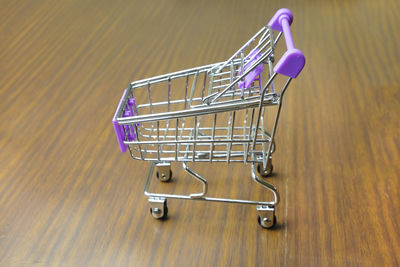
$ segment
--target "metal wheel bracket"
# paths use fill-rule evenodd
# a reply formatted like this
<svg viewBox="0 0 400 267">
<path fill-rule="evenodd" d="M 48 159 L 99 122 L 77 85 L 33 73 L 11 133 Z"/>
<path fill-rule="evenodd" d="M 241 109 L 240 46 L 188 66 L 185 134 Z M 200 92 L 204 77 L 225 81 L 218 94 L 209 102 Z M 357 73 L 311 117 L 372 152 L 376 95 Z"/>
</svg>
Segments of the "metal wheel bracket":
<svg viewBox="0 0 400 267">
<path fill-rule="evenodd" d="M 151 214 L 154 218 L 159 219 L 163 218 L 165 215 L 165 210 L 167 199 L 162 197 L 149 197 L 148 201 L 149 201 L 151 209 Z"/>
<path fill-rule="evenodd" d="M 157 178 L 160 180 L 164 182 L 169 181 L 171 178 L 171 163 L 169 162 L 162 162 L 156 164 L 157 170 L 156 168 Z"/>
<path fill-rule="evenodd" d="M 270 228 L 274 226 L 276 222 L 275 215 L 275 207 L 271 206 L 261 205 L 257 205 L 257 210 L 260 220 L 259 222 L 262 227 L 265 228 Z"/>
</svg>

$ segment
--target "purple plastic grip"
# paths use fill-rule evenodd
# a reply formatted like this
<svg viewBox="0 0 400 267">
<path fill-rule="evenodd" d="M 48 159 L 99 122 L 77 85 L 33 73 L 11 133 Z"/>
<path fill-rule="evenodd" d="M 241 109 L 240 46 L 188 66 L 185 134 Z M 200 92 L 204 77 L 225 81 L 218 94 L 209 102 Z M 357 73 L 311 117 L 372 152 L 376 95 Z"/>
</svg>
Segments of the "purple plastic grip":
<svg viewBox="0 0 400 267">
<path fill-rule="evenodd" d="M 275 66 L 274 68 L 274 72 L 293 78 L 297 77 L 303 68 L 305 64 L 305 58 L 303 53 L 299 50 L 295 48 L 291 32 L 290 27 L 293 21 L 293 14 L 289 9 L 283 8 L 284 9 L 279 9 L 271 19 L 268 24 L 271 28 L 271 29 L 283 32 L 284 37 L 286 42 L 287 50 Z"/>
</svg>

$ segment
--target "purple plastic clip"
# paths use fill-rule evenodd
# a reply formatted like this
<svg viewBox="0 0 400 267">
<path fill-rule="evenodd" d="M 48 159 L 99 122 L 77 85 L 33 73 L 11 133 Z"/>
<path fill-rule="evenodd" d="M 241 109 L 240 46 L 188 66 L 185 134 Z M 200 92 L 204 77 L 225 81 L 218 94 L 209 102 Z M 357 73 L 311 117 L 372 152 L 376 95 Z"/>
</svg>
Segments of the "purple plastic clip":
<svg viewBox="0 0 400 267">
<path fill-rule="evenodd" d="M 128 133 L 127 138 L 128 141 L 132 141 L 136 139 L 136 135 L 134 129 L 132 125 L 124 125 L 124 129 L 125 129 L 124 133 Z M 132 106 L 128 105 L 129 109 L 128 109 L 124 112 L 123 117 L 128 117 L 133 116 Z"/>
<path fill-rule="evenodd" d="M 289 9 L 283 8 L 284 9 L 279 9 L 271 19 L 268 24 L 272 29 L 278 31 L 283 32 L 285 38 L 286 44 L 288 50 L 284 54 L 274 68 L 274 72 L 293 78 L 297 77 L 303 68 L 305 64 L 305 58 L 303 53 L 299 50 L 295 48 L 290 28 L 290 26 L 293 21 L 293 14 Z"/>
<path fill-rule="evenodd" d="M 124 140 L 132 141 L 136 139 L 136 135 L 135 130 L 132 125 L 119 125 L 117 121 L 117 114 L 120 109 L 121 106 L 127 92 L 127 88 L 123 94 L 121 98 L 115 113 L 112 121 L 117 139 L 118 142 L 120 147 L 121 152 L 126 152 L 127 148 L 127 144 L 124 144 Z M 129 117 L 134 115 L 133 108 L 134 106 L 135 108 L 136 103 L 134 98 L 130 98 L 129 100 L 128 98 L 128 103 L 123 114 L 123 117 Z M 125 138 L 125 131 L 129 135 Z"/>
<path fill-rule="evenodd" d="M 257 66 L 244 77 L 244 81 L 240 81 L 238 84 L 238 88 L 242 88 L 242 97 L 244 94 L 244 89 L 249 87 L 255 80 L 258 80 L 260 84 L 261 82 L 261 74 L 263 70 L 263 65 L 262 63 Z M 257 49 L 255 49 L 252 53 L 247 56 L 250 60 L 246 63 L 244 65 L 243 71 L 245 71 L 250 67 L 251 67 L 253 63 L 257 61 L 261 55 Z M 240 68 L 239 71 L 239 76 L 243 74 Z"/>
</svg>

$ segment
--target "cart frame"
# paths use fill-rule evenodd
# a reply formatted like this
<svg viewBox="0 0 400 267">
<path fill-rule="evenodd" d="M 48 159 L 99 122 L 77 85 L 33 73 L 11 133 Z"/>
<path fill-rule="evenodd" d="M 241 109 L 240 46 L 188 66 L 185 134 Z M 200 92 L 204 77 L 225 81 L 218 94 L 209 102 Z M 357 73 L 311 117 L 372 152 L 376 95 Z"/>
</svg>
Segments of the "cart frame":
<svg viewBox="0 0 400 267">
<path fill-rule="evenodd" d="M 124 91 L 113 119 L 113 123 L 121 151 L 129 150 L 131 157 L 138 160 L 152 161 L 144 191 L 151 206 L 150 211 L 153 217 L 158 219 L 167 218 L 167 198 L 257 205 L 258 223 L 264 228 L 271 228 L 276 224 L 275 207 L 279 202 L 279 193 L 275 186 L 259 177 L 257 173 L 265 177 L 272 173 L 272 155 L 275 150 L 274 139 L 282 105 L 283 96 L 292 79 L 298 76 L 305 64 L 304 54 L 294 47 L 290 29 L 294 17 L 288 9 L 280 9 L 265 27 L 259 31 L 227 61 L 162 75 L 134 82 Z M 211 197 L 207 196 L 208 183 L 206 179 L 187 166 L 189 162 L 240 162 L 251 164 L 251 175 L 253 180 L 271 192 L 273 196 L 273 201 L 260 201 Z M 164 183 L 172 179 L 171 162 L 182 162 L 183 169 L 204 186 L 202 192 L 185 195 L 154 193 L 149 190 L 155 167 L 157 178 Z M 269 106 L 277 106 L 270 133 L 265 130 L 264 114 Z M 274 51 L 282 33 L 285 37 L 287 49 L 276 65 Z M 174 81 L 181 81 L 185 89 L 183 98 L 174 99 L 171 94 Z M 156 100 L 158 91 L 150 87 L 161 84 L 167 86 L 167 100 Z M 281 90 L 276 91 L 275 79 L 279 74 L 286 77 Z M 262 85 L 261 73 L 264 65 L 268 65 L 268 80 Z M 136 101 L 147 94 L 148 101 L 144 103 Z M 272 30 L 280 31 L 275 39 Z M 226 125 L 220 126 L 221 121 L 227 121 Z M 203 84 L 199 81 L 203 75 Z M 246 49 L 251 51 L 245 55 Z"/>
</svg>

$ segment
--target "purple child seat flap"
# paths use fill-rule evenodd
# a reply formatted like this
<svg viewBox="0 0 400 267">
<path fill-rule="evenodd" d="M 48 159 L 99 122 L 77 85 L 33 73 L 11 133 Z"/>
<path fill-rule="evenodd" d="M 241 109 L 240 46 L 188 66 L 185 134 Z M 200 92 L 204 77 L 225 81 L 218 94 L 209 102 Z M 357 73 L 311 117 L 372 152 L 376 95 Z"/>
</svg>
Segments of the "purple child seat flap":
<svg viewBox="0 0 400 267">
<path fill-rule="evenodd" d="M 249 88 L 254 81 L 256 80 L 261 81 L 261 74 L 263 70 L 263 64 L 260 64 L 257 66 L 244 77 L 244 80 L 239 82 L 238 84 L 238 88 L 242 89 L 242 95 L 244 95 L 244 89 Z M 251 67 L 253 63 L 257 61 L 261 55 L 261 54 L 258 49 L 253 50 L 248 56 L 249 60 L 248 62 L 244 64 L 243 70 L 244 72 L 249 68 Z M 239 71 L 239 76 L 243 74 L 240 68 Z"/>
</svg>

